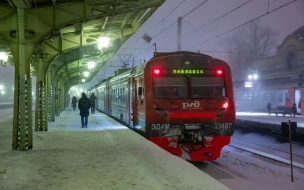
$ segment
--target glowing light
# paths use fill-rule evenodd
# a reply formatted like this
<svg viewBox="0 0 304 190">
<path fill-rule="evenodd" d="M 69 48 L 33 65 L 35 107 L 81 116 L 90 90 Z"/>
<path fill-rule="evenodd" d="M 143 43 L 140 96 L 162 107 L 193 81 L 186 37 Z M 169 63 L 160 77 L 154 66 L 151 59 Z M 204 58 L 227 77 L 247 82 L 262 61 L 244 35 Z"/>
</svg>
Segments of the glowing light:
<svg viewBox="0 0 304 190">
<path fill-rule="evenodd" d="M 155 69 L 154 72 L 154 74 L 159 74 L 160 72 L 160 70 L 159 69 Z"/>
<path fill-rule="evenodd" d="M 110 39 L 111 38 L 105 37 L 99 37 L 98 48 L 100 51 L 102 48 L 103 47 L 107 47 L 109 43 Z"/>
<path fill-rule="evenodd" d="M 86 77 L 89 76 L 89 72 L 85 71 L 87 72 L 84 72 L 84 76 Z"/>
<path fill-rule="evenodd" d="M 226 102 L 222 105 L 222 109 L 223 108 L 227 109 L 229 105 L 228 102 Z"/>
<path fill-rule="evenodd" d="M 5 52 L 0 52 L 0 60 L 7 61 L 8 59 L 8 57 Z"/>
<path fill-rule="evenodd" d="M 222 75 L 223 74 L 223 70 L 218 70 L 215 72 L 219 75 Z"/>
<path fill-rule="evenodd" d="M 95 62 L 91 61 L 89 62 L 88 63 L 88 69 L 91 69 L 95 67 Z"/>
</svg>

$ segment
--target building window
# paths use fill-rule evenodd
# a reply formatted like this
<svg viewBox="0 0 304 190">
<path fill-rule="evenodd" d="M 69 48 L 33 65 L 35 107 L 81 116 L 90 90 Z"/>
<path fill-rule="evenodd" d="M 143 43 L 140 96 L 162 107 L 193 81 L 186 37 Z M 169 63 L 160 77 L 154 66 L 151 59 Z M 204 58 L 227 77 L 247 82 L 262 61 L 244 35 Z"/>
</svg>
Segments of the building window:
<svg viewBox="0 0 304 190">
<path fill-rule="evenodd" d="M 287 69 L 290 70 L 295 68 L 297 64 L 297 59 L 296 54 L 292 51 L 288 51 L 286 55 L 285 62 Z"/>
</svg>

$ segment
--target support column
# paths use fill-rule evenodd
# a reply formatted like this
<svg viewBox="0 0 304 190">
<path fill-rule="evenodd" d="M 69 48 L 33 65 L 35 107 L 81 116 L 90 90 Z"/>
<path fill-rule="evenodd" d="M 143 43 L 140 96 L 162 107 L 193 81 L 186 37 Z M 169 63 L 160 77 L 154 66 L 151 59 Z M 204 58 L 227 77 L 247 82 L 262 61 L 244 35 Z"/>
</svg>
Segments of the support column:
<svg viewBox="0 0 304 190">
<path fill-rule="evenodd" d="M 24 9 L 17 8 L 18 14 L 18 40 L 19 52 L 18 59 L 16 59 L 15 70 L 15 80 L 14 103 L 14 114 L 13 129 L 12 150 L 20 150 L 22 151 L 28 149 L 32 149 L 33 146 L 32 141 L 32 116 L 31 114 L 32 110 L 31 106 L 32 96 L 32 91 L 30 71 L 30 64 L 26 65 L 27 60 L 26 55 L 26 43 L 24 31 L 25 26 L 24 15 Z"/>
<path fill-rule="evenodd" d="M 48 113 L 49 121 L 50 121 L 54 122 L 55 120 L 55 113 L 54 108 L 55 108 L 54 104 L 55 106 L 54 99 L 54 86 L 51 84 L 53 84 L 53 80 L 52 75 L 53 74 L 52 69 L 53 69 L 51 65 L 48 71 L 47 78 L 47 87 L 48 93 L 47 91 L 48 108 Z"/>
<path fill-rule="evenodd" d="M 46 100 L 45 95 L 46 97 L 45 78 L 45 72 L 44 65 L 42 59 L 42 57 L 40 57 L 37 66 L 37 71 L 36 90 L 36 101 L 35 120 L 35 130 L 38 131 L 47 131 L 48 129 L 47 117 Z"/>
<path fill-rule="evenodd" d="M 58 88 L 58 83 L 55 88 L 55 114 L 56 116 L 60 116 L 60 102 L 59 99 L 60 101 L 60 96 Z"/>
</svg>

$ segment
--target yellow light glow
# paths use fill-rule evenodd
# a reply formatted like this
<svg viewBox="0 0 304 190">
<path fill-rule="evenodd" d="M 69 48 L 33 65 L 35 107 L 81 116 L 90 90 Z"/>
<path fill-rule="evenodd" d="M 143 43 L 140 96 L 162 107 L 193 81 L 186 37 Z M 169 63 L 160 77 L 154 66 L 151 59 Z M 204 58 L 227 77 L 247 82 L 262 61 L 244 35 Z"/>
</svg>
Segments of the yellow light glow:
<svg viewBox="0 0 304 190">
<path fill-rule="evenodd" d="M 88 61 L 88 69 L 91 69 L 95 67 L 95 62 L 90 61 L 89 63 Z"/>
<path fill-rule="evenodd" d="M 107 47 L 109 44 L 110 38 L 106 37 L 99 37 L 98 48 L 99 49 L 100 49 L 101 51 L 102 47 Z"/>
</svg>

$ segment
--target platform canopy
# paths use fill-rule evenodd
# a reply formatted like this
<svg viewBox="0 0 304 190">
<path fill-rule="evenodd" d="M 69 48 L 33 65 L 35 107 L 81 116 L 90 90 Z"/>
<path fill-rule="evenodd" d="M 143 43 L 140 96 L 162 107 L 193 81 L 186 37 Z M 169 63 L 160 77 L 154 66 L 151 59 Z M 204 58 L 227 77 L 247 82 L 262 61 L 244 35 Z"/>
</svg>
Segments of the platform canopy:
<svg viewBox="0 0 304 190">
<path fill-rule="evenodd" d="M 52 68 L 58 79 L 66 84 L 70 87 L 81 83 L 84 78 L 88 83 L 118 50 L 125 41 L 134 34 L 145 21 L 163 4 L 165 0 L 21 0 L 0 0 L 0 52 L 4 52 L 8 57 L 6 64 L 16 65 L 18 59 L 19 27 L 19 23 L 20 17 L 24 22 L 24 27 L 25 42 L 27 45 L 27 53 L 30 54 L 28 62 L 30 62 L 33 75 L 36 74 L 37 67 L 34 59 L 42 58 L 45 70 Z M 101 38 L 108 40 L 108 46 L 98 47 L 98 43 Z M 94 67 L 88 67 L 89 63 L 95 62 Z M 20 10 L 24 10 L 23 19 L 20 15 Z M 84 76 L 84 72 L 89 72 L 88 76 Z"/>
</svg>

